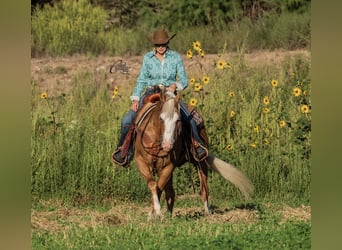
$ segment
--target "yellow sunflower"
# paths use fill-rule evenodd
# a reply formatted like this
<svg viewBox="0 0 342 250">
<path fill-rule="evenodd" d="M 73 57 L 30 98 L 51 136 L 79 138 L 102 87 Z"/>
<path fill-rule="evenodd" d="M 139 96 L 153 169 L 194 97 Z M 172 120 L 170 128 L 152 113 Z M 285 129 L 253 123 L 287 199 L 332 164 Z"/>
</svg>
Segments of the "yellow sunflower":
<svg viewBox="0 0 342 250">
<path fill-rule="evenodd" d="M 204 76 L 203 75 L 202 80 L 204 84 L 208 84 L 210 79 L 209 76 Z"/>
<path fill-rule="evenodd" d="M 119 92 L 119 87 L 117 86 L 115 86 L 113 92 L 113 94 L 117 95 Z"/>
<path fill-rule="evenodd" d="M 230 144 L 229 144 L 226 146 L 226 150 L 230 151 L 233 150 L 233 146 Z"/>
<path fill-rule="evenodd" d="M 252 148 L 256 148 L 257 147 L 257 143 L 253 142 L 254 143 L 250 143 L 250 145 Z"/>
<path fill-rule="evenodd" d="M 256 125 L 253 129 L 253 130 L 255 133 L 259 133 L 259 127 Z"/>
<path fill-rule="evenodd" d="M 218 69 L 224 69 L 224 68 L 226 64 L 226 62 L 222 60 L 218 60 L 216 64 Z"/>
<path fill-rule="evenodd" d="M 271 83 L 273 87 L 277 87 L 278 85 L 278 81 L 274 79 L 271 81 Z"/>
<path fill-rule="evenodd" d="M 280 120 L 279 122 L 279 126 L 282 127 L 283 127 L 287 124 L 286 123 L 284 120 Z"/>
<path fill-rule="evenodd" d="M 302 105 L 301 108 L 301 112 L 304 113 L 309 113 L 310 109 L 308 105 Z"/>
<path fill-rule="evenodd" d="M 293 87 L 292 94 L 297 97 L 300 96 L 302 91 L 301 90 L 299 87 L 295 87 L 294 89 Z"/>
<path fill-rule="evenodd" d="M 263 99 L 263 103 L 266 105 L 270 104 L 269 103 L 269 99 L 266 95 Z"/>
<path fill-rule="evenodd" d="M 191 77 L 193 78 L 190 78 L 190 82 L 189 80 L 190 85 L 194 85 L 195 83 L 195 78 Z"/>
<path fill-rule="evenodd" d="M 193 55 L 193 53 L 191 49 L 190 48 L 187 52 L 187 57 L 190 59 L 192 59 Z"/>
<path fill-rule="evenodd" d="M 226 62 L 225 63 L 225 67 L 231 69 L 232 67 L 232 65 L 230 63 Z"/>
<path fill-rule="evenodd" d="M 235 112 L 234 111 L 230 111 L 230 116 L 231 118 L 235 116 Z"/>
<path fill-rule="evenodd" d="M 119 92 L 119 90 L 118 86 L 115 86 L 112 94 L 112 99 L 114 99 Z"/>
<path fill-rule="evenodd" d="M 235 95 L 234 91 L 231 91 L 227 94 L 231 97 L 234 97 Z"/>
<path fill-rule="evenodd" d="M 200 49 L 199 52 L 199 53 L 202 59 L 203 58 L 204 58 L 205 55 L 204 50 Z"/>
<path fill-rule="evenodd" d="M 196 106 L 198 101 L 196 100 L 198 99 L 192 98 L 191 98 L 189 102 L 189 105 L 194 106 Z"/>
<path fill-rule="evenodd" d="M 266 107 L 266 108 L 263 109 L 263 113 L 267 114 L 268 113 L 270 112 L 270 109 Z"/>
<path fill-rule="evenodd" d="M 195 83 L 194 85 L 194 89 L 195 91 L 199 91 L 202 90 L 203 87 L 202 86 L 200 83 Z"/>
<path fill-rule="evenodd" d="M 195 41 L 194 43 L 193 41 L 193 46 L 194 50 L 199 51 L 200 51 L 201 47 L 201 43 L 199 41 Z"/>
<path fill-rule="evenodd" d="M 42 92 L 40 96 L 42 100 L 43 99 L 46 99 L 47 97 L 47 93 L 46 92 Z"/>
</svg>

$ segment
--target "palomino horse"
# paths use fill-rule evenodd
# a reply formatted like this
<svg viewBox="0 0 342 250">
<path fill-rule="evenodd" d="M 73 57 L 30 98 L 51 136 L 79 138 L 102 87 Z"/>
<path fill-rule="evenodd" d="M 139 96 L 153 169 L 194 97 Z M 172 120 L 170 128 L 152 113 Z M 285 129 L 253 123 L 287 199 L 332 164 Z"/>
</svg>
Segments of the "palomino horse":
<svg viewBox="0 0 342 250">
<path fill-rule="evenodd" d="M 178 92 L 177 96 L 170 92 L 165 92 L 162 90 L 160 94 L 155 94 L 151 96 L 150 101 L 146 103 L 138 114 L 135 121 L 136 125 L 135 152 L 134 156 L 140 173 L 145 179 L 151 194 L 150 208 L 148 214 L 148 219 L 154 215 L 162 217 L 160 202 L 160 196 L 164 190 L 167 206 L 167 210 L 171 215 L 173 209 L 175 197 L 175 192 L 173 188 L 172 179 L 174 168 L 182 165 L 187 161 L 193 163 L 197 168 L 200 179 L 200 189 L 201 197 L 206 215 L 210 214 L 208 203 L 208 197 L 209 193 L 207 180 L 208 172 L 208 168 L 211 167 L 241 190 L 246 196 L 253 192 L 253 187 L 249 179 L 238 169 L 211 155 L 209 155 L 208 159 L 201 162 L 196 161 L 188 152 L 189 138 L 187 139 L 181 135 L 182 125 L 180 119 L 180 112 L 179 103 L 180 93 Z M 208 142 L 205 132 L 200 134 Z M 154 175 L 158 177 L 156 182 Z"/>
</svg>

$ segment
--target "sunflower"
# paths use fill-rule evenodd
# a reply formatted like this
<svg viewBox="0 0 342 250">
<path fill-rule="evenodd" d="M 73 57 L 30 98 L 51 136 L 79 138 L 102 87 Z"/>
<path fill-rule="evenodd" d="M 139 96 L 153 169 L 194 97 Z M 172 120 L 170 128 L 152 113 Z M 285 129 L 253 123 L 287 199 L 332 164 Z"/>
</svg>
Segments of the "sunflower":
<svg viewBox="0 0 342 250">
<path fill-rule="evenodd" d="M 278 81 L 274 79 L 271 81 L 271 83 L 273 87 L 277 87 L 278 85 Z"/>
<path fill-rule="evenodd" d="M 209 76 L 204 76 L 203 75 L 202 80 L 204 84 L 208 84 L 210 79 Z"/>
<path fill-rule="evenodd" d="M 201 43 L 199 41 L 195 41 L 194 43 L 193 41 L 193 46 L 194 50 L 198 51 L 198 53 L 201 49 Z"/>
<path fill-rule="evenodd" d="M 190 48 L 187 52 L 187 57 L 190 59 L 192 59 L 193 55 L 193 53 L 191 49 Z"/>
<path fill-rule="evenodd" d="M 231 97 L 234 97 L 235 95 L 234 91 L 231 91 L 227 94 Z"/>
<path fill-rule="evenodd" d="M 42 92 L 40 96 L 41 98 L 42 99 L 46 99 L 47 98 L 47 94 L 48 93 L 44 92 L 43 93 Z"/>
<path fill-rule="evenodd" d="M 253 130 L 255 133 L 259 133 L 259 127 L 256 125 L 253 129 Z"/>
<path fill-rule="evenodd" d="M 226 150 L 231 151 L 233 148 L 234 147 L 230 144 L 229 143 L 226 147 Z"/>
<path fill-rule="evenodd" d="M 225 63 L 225 67 L 231 69 L 232 67 L 232 65 L 230 63 L 226 62 Z"/>
<path fill-rule="evenodd" d="M 194 85 L 195 83 L 195 78 L 191 77 L 193 78 L 190 78 L 190 85 Z"/>
<path fill-rule="evenodd" d="M 287 124 L 286 123 L 284 120 L 280 120 L 279 122 L 279 126 L 282 127 L 283 127 Z"/>
<path fill-rule="evenodd" d="M 299 87 L 295 87 L 294 89 L 293 87 L 292 94 L 297 97 L 300 96 L 302 91 L 301 90 Z"/>
<path fill-rule="evenodd" d="M 118 93 L 119 93 L 119 89 L 118 86 L 115 86 L 112 94 L 112 98 L 113 100 Z"/>
<path fill-rule="evenodd" d="M 258 145 L 254 142 L 252 143 L 250 143 L 250 145 L 252 148 L 256 148 L 257 146 Z"/>
<path fill-rule="evenodd" d="M 202 90 L 202 85 L 199 83 L 195 83 L 194 85 L 194 89 L 195 91 L 199 91 Z"/>
<path fill-rule="evenodd" d="M 266 95 L 263 99 L 263 103 L 266 105 L 270 104 L 269 103 L 269 99 Z"/>
<path fill-rule="evenodd" d="M 301 112 L 304 113 L 309 113 L 310 109 L 308 105 L 302 105 L 301 108 Z"/>
<path fill-rule="evenodd" d="M 230 116 L 231 118 L 235 116 L 235 112 L 234 111 L 230 111 Z"/>
<path fill-rule="evenodd" d="M 263 113 L 267 114 L 268 112 L 269 114 L 270 109 L 266 107 L 266 108 L 263 109 Z"/>
<path fill-rule="evenodd" d="M 267 138 L 264 138 L 263 141 L 264 144 L 268 144 L 269 142 Z"/>
<path fill-rule="evenodd" d="M 224 69 L 224 68 L 226 64 L 226 62 L 222 60 L 218 60 L 216 64 L 218 69 Z"/>
<path fill-rule="evenodd" d="M 192 98 L 191 98 L 189 102 L 189 105 L 194 106 L 196 106 L 198 101 L 196 100 L 198 99 Z"/>
<path fill-rule="evenodd" d="M 113 94 L 117 95 L 119 93 L 119 89 L 118 86 L 115 86 L 113 92 Z"/>
<path fill-rule="evenodd" d="M 198 53 L 200 54 L 201 58 L 204 58 L 205 55 L 204 50 L 200 49 Z"/>
</svg>

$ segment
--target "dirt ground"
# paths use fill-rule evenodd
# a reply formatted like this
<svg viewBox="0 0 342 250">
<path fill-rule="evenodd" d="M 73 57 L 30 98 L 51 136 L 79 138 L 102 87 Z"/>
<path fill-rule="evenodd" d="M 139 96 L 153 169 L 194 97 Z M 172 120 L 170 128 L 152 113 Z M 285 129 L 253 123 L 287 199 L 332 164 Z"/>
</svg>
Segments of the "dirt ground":
<svg viewBox="0 0 342 250">
<path fill-rule="evenodd" d="M 95 228 L 100 225 L 115 226 L 122 226 L 133 222 L 142 218 L 147 218 L 148 207 L 142 207 L 135 205 L 121 205 L 115 206 L 105 212 L 101 212 L 88 208 L 85 209 L 60 207 L 52 211 L 38 211 L 32 210 L 31 217 L 31 227 L 35 230 L 42 230 L 52 232 L 65 231 L 69 225 L 76 225 L 83 228 Z M 193 207 L 189 208 L 174 208 L 173 217 L 184 218 L 188 220 L 194 220 L 202 218 L 208 223 L 229 223 L 233 224 L 242 223 L 254 223 L 258 221 L 260 213 L 257 209 L 243 208 L 221 209 L 212 209 L 212 215 L 208 216 L 203 215 L 204 209 L 201 207 Z M 303 205 L 295 208 L 284 205 L 280 207 L 272 204 L 263 205 L 273 214 L 280 216 L 280 224 L 289 221 L 307 221 L 311 219 L 311 207 Z"/>
<path fill-rule="evenodd" d="M 129 86 L 125 83 L 134 84 L 140 70 L 142 60 L 142 56 L 110 57 L 101 56 L 97 57 L 73 56 L 74 57 L 54 58 L 31 58 L 31 80 L 37 84 L 41 91 L 48 91 L 49 96 L 57 95 L 63 92 L 66 93 L 70 89 L 72 78 L 83 72 L 93 72 L 95 76 L 105 77 L 109 90 L 112 91 L 116 85 L 120 86 Z M 309 57 L 311 52 L 306 50 L 286 51 L 258 51 L 248 54 L 243 55 L 245 62 L 251 67 L 256 66 L 277 64 L 286 57 L 301 54 Z M 212 65 L 214 61 L 219 59 L 217 55 L 206 55 L 204 59 L 201 59 L 201 63 L 207 68 Z M 186 69 L 190 68 L 197 62 L 194 60 L 190 60 L 184 57 L 184 62 Z M 237 58 L 238 54 L 225 54 L 222 58 L 228 61 L 233 58 Z M 112 65 L 113 65 L 112 73 L 109 72 Z"/>
</svg>

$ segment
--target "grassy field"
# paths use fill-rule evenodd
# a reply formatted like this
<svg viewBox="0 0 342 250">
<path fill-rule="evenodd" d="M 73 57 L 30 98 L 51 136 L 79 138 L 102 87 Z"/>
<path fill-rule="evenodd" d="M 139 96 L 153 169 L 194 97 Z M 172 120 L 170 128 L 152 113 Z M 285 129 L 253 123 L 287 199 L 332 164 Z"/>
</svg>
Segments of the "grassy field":
<svg viewBox="0 0 342 250">
<path fill-rule="evenodd" d="M 260 203 L 238 204 L 223 202 L 218 203 L 212 208 L 213 214 L 207 217 L 203 216 L 203 208 L 199 206 L 199 198 L 192 196 L 183 196 L 176 200 L 176 208 L 172 217 L 166 217 L 162 220 L 155 220 L 147 222 L 147 204 L 124 202 L 107 202 L 101 206 L 78 208 L 55 201 L 41 203 L 32 212 L 32 249 L 187 249 L 192 248 L 201 249 L 310 249 L 311 230 L 310 207 L 305 205 L 294 208 L 280 203 Z"/>
<path fill-rule="evenodd" d="M 139 70 L 142 57 L 81 57 L 32 59 L 32 141 L 32 249 L 188 249 L 192 247 L 198 249 L 310 249 L 311 119 L 311 100 L 310 53 L 306 51 L 282 51 L 251 53 L 222 53 L 214 55 L 202 55 L 189 43 L 188 50 L 192 49 L 192 59 L 183 54 L 189 80 L 189 87 L 183 94 L 183 101 L 193 103 L 204 117 L 209 138 L 210 150 L 215 156 L 236 166 L 250 176 L 255 188 L 255 197 L 246 202 L 239 192 L 216 173 L 209 172 L 210 203 L 214 215 L 207 217 L 203 216 L 203 209 L 198 196 L 198 178 L 195 170 L 187 165 L 175 171 L 174 183 L 177 198 L 173 217 L 158 221 L 146 222 L 149 193 L 133 162 L 129 169 L 116 168 L 110 161 L 110 155 L 115 148 L 118 138 L 121 118 L 130 106 L 129 96 Z M 109 68 L 112 64 L 128 65 L 128 74 L 121 69 L 110 75 Z"/>
</svg>

